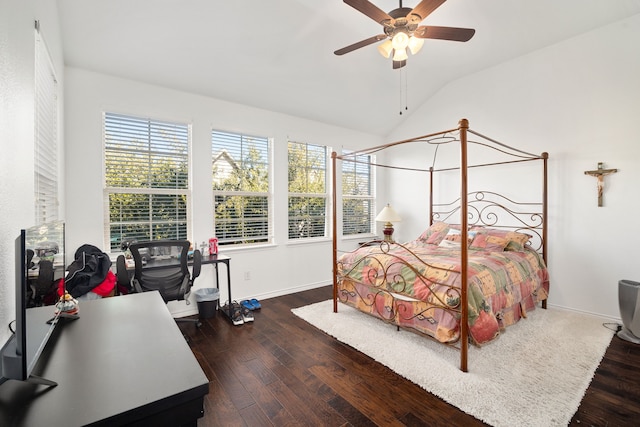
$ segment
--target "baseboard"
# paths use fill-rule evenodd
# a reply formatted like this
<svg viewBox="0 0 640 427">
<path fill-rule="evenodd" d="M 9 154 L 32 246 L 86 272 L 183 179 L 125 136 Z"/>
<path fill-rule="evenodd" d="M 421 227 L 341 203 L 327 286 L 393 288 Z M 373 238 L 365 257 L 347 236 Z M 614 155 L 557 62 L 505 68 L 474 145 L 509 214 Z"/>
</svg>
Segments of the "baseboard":
<svg viewBox="0 0 640 427">
<path fill-rule="evenodd" d="M 256 298 L 262 300 L 282 296 L 304 291 L 318 288 L 331 285 L 331 282 L 319 282 L 315 283 L 311 283 L 289 288 L 281 289 L 271 292 L 264 293 L 250 296 L 246 296 L 239 299 L 240 300 L 250 298 Z"/>
<path fill-rule="evenodd" d="M 280 289 L 275 291 L 257 294 L 253 294 L 249 296 L 234 297 L 234 300 L 239 301 L 251 298 L 256 298 L 261 301 L 268 299 L 314 289 L 326 286 L 330 286 L 332 282 L 317 282 L 289 288 Z M 197 303 L 191 303 L 190 305 L 186 305 L 184 301 L 178 301 L 177 304 L 182 304 L 182 306 L 169 306 L 169 309 L 173 317 L 177 318 L 189 316 L 198 315 L 198 310 Z"/>
<path fill-rule="evenodd" d="M 332 282 L 316 282 L 293 287 L 281 289 L 275 291 L 234 298 L 235 300 L 239 301 L 250 298 L 255 298 L 262 300 L 314 289 L 326 286 L 330 286 Z M 597 313 L 576 309 L 554 304 L 548 303 L 548 307 L 565 311 L 588 315 L 600 318 L 607 322 L 622 324 L 621 318 L 617 317 L 608 316 Z M 189 305 L 184 304 L 184 301 L 179 301 L 185 306 L 171 310 L 173 317 L 183 317 L 197 315 L 198 313 L 198 308 L 196 302 Z"/>
<path fill-rule="evenodd" d="M 603 319 L 604 321 L 608 321 L 614 323 L 622 323 L 622 318 L 609 316 L 598 313 L 591 312 L 567 307 L 554 304 L 548 303 L 548 307 L 557 309 L 565 311 L 588 315 L 599 318 Z"/>
</svg>

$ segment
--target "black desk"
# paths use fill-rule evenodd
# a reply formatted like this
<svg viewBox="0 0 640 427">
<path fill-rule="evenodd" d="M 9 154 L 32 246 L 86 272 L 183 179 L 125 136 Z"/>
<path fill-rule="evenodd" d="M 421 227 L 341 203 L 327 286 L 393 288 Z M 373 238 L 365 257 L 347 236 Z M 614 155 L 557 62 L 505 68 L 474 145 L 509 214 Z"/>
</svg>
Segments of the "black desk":
<svg viewBox="0 0 640 427">
<path fill-rule="evenodd" d="M 203 412 L 203 400 L 208 391 L 208 381 L 158 292 L 146 292 L 80 303 L 80 318 L 76 320 L 64 320 L 57 327 L 38 364 L 34 370 L 35 374 L 57 382 L 56 388 L 10 380 L 0 386 L 0 426 L 56 426 L 109 425 L 163 426 L 196 425 Z M 29 316 L 44 322 L 51 318 L 52 306 L 28 309 Z"/>
<path fill-rule="evenodd" d="M 220 289 L 219 274 L 218 264 L 222 263 L 226 265 L 227 273 L 227 288 L 229 301 L 232 301 L 231 292 L 230 257 L 219 253 L 214 255 L 202 256 L 201 260 L 201 264 L 214 264 L 215 270 L 215 285 L 218 290 Z M 153 264 L 147 263 L 146 268 L 155 267 L 162 268 L 163 266 L 162 260 L 157 260 Z M 222 311 L 230 320 L 232 317 L 232 307 L 229 303 L 227 312 Z M 127 265 L 127 269 L 132 276 L 135 268 L 133 265 Z M 188 262 L 189 267 L 193 265 L 193 261 L 191 258 Z"/>
<path fill-rule="evenodd" d="M 231 294 L 230 258 L 229 256 L 218 253 L 214 255 L 204 256 L 203 255 L 201 264 L 214 264 L 215 268 L 215 272 L 216 288 L 220 289 L 219 288 L 219 277 L 218 264 L 222 263 L 226 264 L 227 272 L 228 299 L 229 299 L 228 309 L 227 312 L 222 311 L 230 320 L 232 317 L 232 307 L 231 303 L 232 299 Z"/>
</svg>

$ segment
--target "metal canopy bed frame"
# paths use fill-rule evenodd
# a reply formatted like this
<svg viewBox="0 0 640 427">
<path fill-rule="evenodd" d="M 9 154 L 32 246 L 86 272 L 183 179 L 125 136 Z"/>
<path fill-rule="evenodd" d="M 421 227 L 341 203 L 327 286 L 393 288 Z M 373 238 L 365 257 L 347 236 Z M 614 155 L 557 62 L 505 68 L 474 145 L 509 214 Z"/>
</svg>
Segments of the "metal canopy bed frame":
<svg viewBox="0 0 640 427">
<path fill-rule="evenodd" d="M 353 279 L 341 270 L 337 239 L 338 235 L 337 218 L 338 200 L 336 194 L 337 184 L 337 161 L 362 163 L 362 156 L 375 154 L 396 146 L 420 142 L 436 145 L 432 166 L 427 169 L 405 168 L 411 170 L 429 174 L 429 226 L 436 221 L 448 222 L 452 220 L 459 224 L 462 242 L 467 242 L 469 227 L 496 227 L 514 231 L 525 232 L 533 237 L 525 245 L 540 254 L 545 266 L 547 259 L 547 167 L 548 153 L 532 154 L 513 148 L 471 130 L 467 119 L 461 119 L 457 128 L 342 154 L 332 152 L 333 217 L 333 311 L 338 312 L 338 301 L 344 297 L 343 281 Z M 541 182 L 537 181 L 541 188 L 539 199 L 533 202 L 520 202 L 491 191 L 469 191 L 468 172 L 471 168 L 490 167 L 521 162 L 542 162 Z M 469 254 L 468 245 L 460 244 L 459 287 L 448 290 L 459 298 L 459 303 L 454 306 L 443 303 L 438 307 L 431 307 L 425 310 L 447 310 L 458 320 L 459 336 L 454 343 L 443 343 L 460 349 L 460 370 L 468 372 L 469 316 L 468 297 L 468 264 Z M 445 171 L 459 171 L 460 190 L 456 200 L 438 204 L 434 199 L 434 177 Z M 439 144 L 459 144 L 459 165 L 437 169 L 436 156 Z M 469 148 L 471 144 L 479 146 L 478 150 L 488 149 L 492 153 L 502 153 L 490 158 L 501 157 L 499 161 L 468 165 Z M 385 284 L 375 289 L 375 295 L 367 294 L 372 306 L 378 305 L 375 300 L 381 293 L 388 297 L 391 282 L 401 280 L 396 277 L 386 277 L 386 270 L 382 279 Z M 376 240 L 359 247 L 376 246 L 378 254 L 388 253 L 391 247 L 405 247 L 398 243 Z M 386 322 L 395 324 L 398 328 L 402 327 L 397 318 L 398 312 L 390 315 L 375 315 Z M 393 169 L 406 169 L 397 166 L 369 163 L 374 167 L 381 167 Z M 546 294 L 540 298 L 542 308 L 546 308 Z M 416 269 L 407 264 L 417 275 Z M 417 257 L 416 262 L 425 263 Z M 428 338 L 437 339 L 425 333 Z"/>
</svg>

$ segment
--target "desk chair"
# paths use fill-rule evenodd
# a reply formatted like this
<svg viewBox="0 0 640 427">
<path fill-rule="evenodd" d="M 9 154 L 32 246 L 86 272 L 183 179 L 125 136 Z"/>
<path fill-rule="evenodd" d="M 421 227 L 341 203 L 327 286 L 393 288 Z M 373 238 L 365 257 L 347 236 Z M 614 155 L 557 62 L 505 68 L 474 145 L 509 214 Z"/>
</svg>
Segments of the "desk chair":
<svg viewBox="0 0 640 427">
<path fill-rule="evenodd" d="M 199 276 L 201 269 L 201 254 L 199 250 L 194 250 L 192 271 L 191 275 L 188 268 L 188 254 L 190 245 L 189 241 L 167 240 L 132 243 L 129 247 L 135 264 L 133 279 L 131 279 L 131 286 L 134 292 L 159 291 L 164 301 L 183 300 L 190 304 L 188 297 L 194 281 Z M 116 263 L 118 281 L 122 283 L 123 278 L 128 276 L 124 256 L 120 255 Z M 176 318 L 176 322 L 194 322 L 198 328 L 201 324 L 199 319 Z"/>
<path fill-rule="evenodd" d="M 31 301 L 27 304 L 31 307 L 36 306 L 41 306 L 47 304 L 47 300 L 53 298 L 53 301 L 55 301 L 54 271 L 53 262 L 48 260 L 40 260 L 38 264 L 38 275 L 37 279 L 31 280 L 29 281 L 31 293 Z"/>
</svg>

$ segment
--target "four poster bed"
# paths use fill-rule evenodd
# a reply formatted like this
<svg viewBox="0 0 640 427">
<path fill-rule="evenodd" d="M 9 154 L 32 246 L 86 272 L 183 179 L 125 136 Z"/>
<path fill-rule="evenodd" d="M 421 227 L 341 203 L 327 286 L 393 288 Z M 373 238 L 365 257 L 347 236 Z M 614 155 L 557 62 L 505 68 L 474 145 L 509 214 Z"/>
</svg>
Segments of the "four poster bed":
<svg viewBox="0 0 640 427">
<path fill-rule="evenodd" d="M 518 321 L 540 302 L 545 309 L 549 286 L 549 279 L 546 267 L 547 195 L 547 153 L 534 155 L 507 146 L 471 130 L 466 119 L 461 119 L 458 128 L 341 155 L 333 152 L 333 310 L 337 313 L 339 301 L 392 324 L 423 334 L 442 343 L 459 348 L 461 353 L 460 369 L 467 372 L 468 342 L 481 346 L 496 338 L 502 330 Z M 394 147 L 415 142 L 433 144 L 436 154 L 441 144 L 456 144 L 459 148 L 459 165 L 438 169 L 435 154 L 431 168 L 411 171 L 429 173 L 429 226 L 417 239 L 402 244 L 384 240 L 367 242 L 354 251 L 339 254 L 337 247 L 336 161 L 361 163 L 363 157 Z M 523 202 L 489 190 L 469 191 L 468 174 L 472 168 L 489 168 L 493 171 L 519 162 L 541 162 L 541 179 L 526 178 L 540 188 L 534 201 Z M 442 173 L 459 177 L 459 193 L 444 202 L 434 201 L 434 179 Z M 480 156 L 481 163 L 468 164 L 469 148 L 472 144 L 475 150 L 492 150 L 500 160 L 487 162 L 487 156 Z M 503 182 L 511 178 L 491 173 L 491 179 Z M 404 169 L 394 166 L 370 163 L 372 167 Z"/>
</svg>

